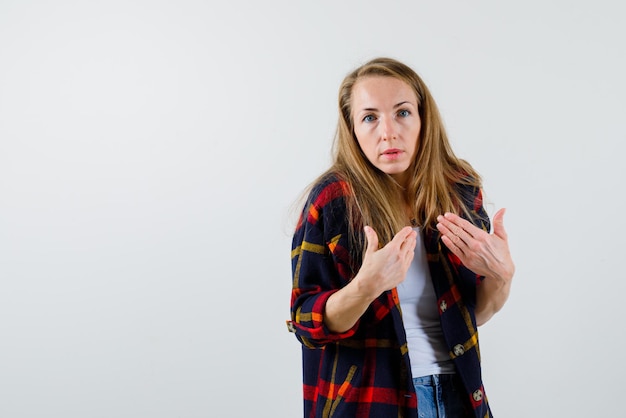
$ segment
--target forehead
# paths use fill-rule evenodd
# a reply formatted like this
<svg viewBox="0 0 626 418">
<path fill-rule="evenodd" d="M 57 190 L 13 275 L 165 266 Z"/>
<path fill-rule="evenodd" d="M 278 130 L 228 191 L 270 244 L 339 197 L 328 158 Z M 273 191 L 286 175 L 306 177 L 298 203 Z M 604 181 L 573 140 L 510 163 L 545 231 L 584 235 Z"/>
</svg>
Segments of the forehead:
<svg viewBox="0 0 626 418">
<path fill-rule="evenodd" d="M 354 85 L 352 91 L 352 104 L 355 111 L 362 107 L 372 107 L 376 108 L 386 106 L 393 106 L 399 103 L 408 102 L 417 106 L 417 98 L 415 93 L 409 84 L 400 79 L 388 76 L 366 76 L 359 79 Z"/>
</svg>

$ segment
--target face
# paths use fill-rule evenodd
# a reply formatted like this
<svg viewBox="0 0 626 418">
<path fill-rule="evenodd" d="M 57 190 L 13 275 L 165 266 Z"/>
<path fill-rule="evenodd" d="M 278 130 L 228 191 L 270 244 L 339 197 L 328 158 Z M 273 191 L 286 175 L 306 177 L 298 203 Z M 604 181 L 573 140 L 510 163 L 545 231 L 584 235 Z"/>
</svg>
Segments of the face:
<svg viewBox="0 0 626 418">
<path fill-rule="evenodd" d="M 352 108 L 355 134 L 360 147 L 369 161 L 380 170 L 390 175 L 403 186 L 407 185 L 408 175 L 408 170 L 415 155 L 421 124 L 418 112 L 417 98 L 412 88 L 405 82 L 392 77 L 380 76 L 368 76 L 357 81 L 353 87 L 352 94 Z"/>
</svg>

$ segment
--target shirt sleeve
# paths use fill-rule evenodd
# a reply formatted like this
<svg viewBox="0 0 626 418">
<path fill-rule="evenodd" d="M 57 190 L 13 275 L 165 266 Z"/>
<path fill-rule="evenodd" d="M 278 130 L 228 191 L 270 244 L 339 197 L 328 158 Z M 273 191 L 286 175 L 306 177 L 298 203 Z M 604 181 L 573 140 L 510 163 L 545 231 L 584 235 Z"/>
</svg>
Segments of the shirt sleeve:
<svg viewBox="0 0 626 418">
<path fill-rule="evenodd" d="M 351 329 L 341 333 L 334 333 L 327 328 L 324 322 L 324 314 L 326 302 L 331 295 L 346 285 L 353 276 L 350 260 L 345 202 L 345 186 L 337 181 L 314 189 L 304 209 L 293 237 L 291 257 L 292 267 L 291 321 L 287 321 L 290 331 L 294 332 L 299 341 L 307 347 L 320 347 L 328 343 L 351 337 L 358 327 L 358 321 Z"/>
</svg>

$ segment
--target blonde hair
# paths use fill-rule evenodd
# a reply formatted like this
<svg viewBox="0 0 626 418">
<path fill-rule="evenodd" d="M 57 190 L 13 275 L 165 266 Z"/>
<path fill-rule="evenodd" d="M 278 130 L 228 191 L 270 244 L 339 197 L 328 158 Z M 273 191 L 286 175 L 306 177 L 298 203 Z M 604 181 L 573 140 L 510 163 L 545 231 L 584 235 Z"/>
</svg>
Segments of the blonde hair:
<svg viewBox="0 0 626 418">
<path fill-rule="evenodd" d="M 369 225 L 377 232 L 381 246 L 389 242 L 398 231 L 408 223 L 406 204 L 410 204 L 411 218 L 423 228 L 434 228 L 437 216 L 446 212 L 469 212 L 472 208 L 465 207 L 464 200 L 459 194 L 458 185 L 464 184 L 481 187 L 480 175 L 465 161 L 456 157 L 452 150 L 439 112 L 435 102 L 424 82 L 410 67 L 396 60 L 382 57 L 371 60 L 348 74 L 340 85 L 338 98 L 339 118 L 333 146 L 333 164 L 320 178 L 333 174 L 347 182 L 352 192 L 347 201 L 347 210 L 353 237 L 358 242 L 357 236 L 364 225 Z M 352 100 L 353 87 L 359 79 L 369 76 L 393 77 L 407 83 L 416 94 L 421 125 L 415 157 L 408 169 L 411 174 L 408 185 L 405 190 L 389 175 L 376 168 L 367 158 L 359 146 L 354 131 Z"/>
</svg>

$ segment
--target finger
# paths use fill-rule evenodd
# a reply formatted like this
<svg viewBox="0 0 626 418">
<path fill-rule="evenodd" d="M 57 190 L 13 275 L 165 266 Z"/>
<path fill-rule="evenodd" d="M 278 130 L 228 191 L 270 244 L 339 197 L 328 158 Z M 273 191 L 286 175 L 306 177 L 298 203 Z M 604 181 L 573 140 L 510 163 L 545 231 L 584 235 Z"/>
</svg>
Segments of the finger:
<svg viewBox="0 0 626 418">
<path fill-rule="evenodd" d="M 414 232 L 411 227 L 406 227 L 402 228 L 393 238 L 388 245 L 397 246 L 397 248 L 401 248 L 404 243 Z"/>
<path fill-rule="evenodd" d="M 405 273 L 409 268 L 413 260 L 415 253 L 416 252 L 412 251 L 408 253 L 407 252 L 406 257 L 404 257 L 403 269 Z"/>
<path fill-rule="evenodd" d="M 467 220 L 455 214 L 449 212 L 444 214 L 443 219 L 451 223 L 465 232 L 472 237 L 476 237 L 476 235 L 485 232 Z M 453 228 L 449 228 L 452 230 L 456 232 Z"/>
<path fill-rule="evenodd" d="M 441 239 L 444 244 L 449 250 L 457 256 L 457 257 L 462 258 L 464 257 L 465 253 L 462 248 L 458 246 L 455 242 L 446 235 L 442 235 Z"/>
<path fill-rule="evenodd" d="M 403 268 L 405 272 L 410 266 L 414 257 L 417 241 L 417 232 L 412 230 L 403 243 L 400 249 L 401 253 L 400 255 L 403 260 Z"/>
<path fill-rule="evenodd" d="M 367 239 L 367 243 L 366 254 L 372 253 L 378 250 L 379 248 L 379 243 L 378 239 L 377 234 L 374 229 L 369 226 L 365 226 L 364 229 L 365 234 Z"/>
<path fill-rule="evenodd" d="M 468 246 L 470 241 L 473 239 L 472 235 L 456 224 L 451 222 L 445 221 L 447 220 L 440 215 L 437 219 L 441 221 L 437 225 L 437 227 L 443 236 L 447 236 L 457 247 Z"/>
<path fill-rule="evenodd" d="M 400 249 L 405 251 L 408 252 L 414 252 L 416 246 L 417 240 L 417 232 L 415 231 L 411 231 L 411 232 L 405 239 L 401 244 L 401 245 Z"/>
<path fill-rule="evenodd" d="M 457 216 L 453 214 L 446 214 L 446 216 L 438 216 L 437 219 L 439 223 L 438 225 L 442 225 L 445 229 L 445 233 L 451 238 L 454 236 L 460 236 L 464 230 L 460 223 L 462 219 Z"/>
<path fill-rule="evenodd" d="M 494 215 L 493 220 L 494 234 L 502 239 L 506 240 L 508 236 L 504 228 L 504 215 L 507 209 L 502 208 Z"/>
<path fill-rule="evenodd" d="M 394 239 L 403 240 L 405 239 L 414 233 L 414 231 L 411 227 L 407 226 L 403 228 L 395 235 Z"/>
</svg>

